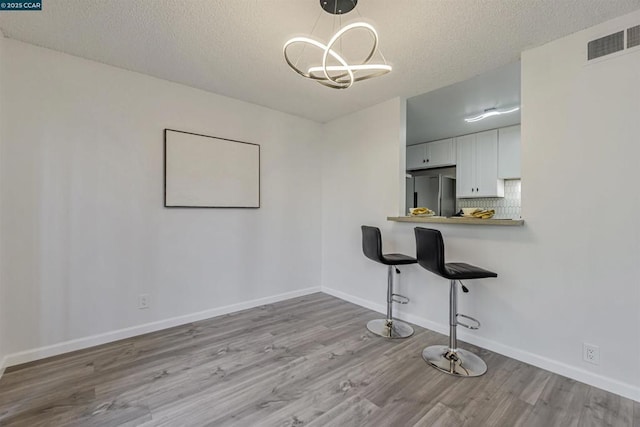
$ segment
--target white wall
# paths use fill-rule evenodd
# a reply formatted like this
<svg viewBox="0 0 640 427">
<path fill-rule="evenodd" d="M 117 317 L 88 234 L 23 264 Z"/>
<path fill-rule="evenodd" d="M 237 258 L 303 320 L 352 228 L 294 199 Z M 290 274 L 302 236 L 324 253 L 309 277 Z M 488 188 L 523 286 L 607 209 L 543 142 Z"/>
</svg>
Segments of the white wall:
<svg viewBox="0 0 640 427">
<path fill-rule="evenodd" d="M 460 311 L 480 319 L 483 327 L 475 333 L 459 332 L 467 341 L 640 401 L 640 285 L 640 228 L 636 213 L 640 211 L 639 191 L 640 125 L 640 51 L 584 67 L 586 41 L 640 23 L 640 11 L 523 53 L 522 62 L 523 217 L 526 222 L 524 227 L 497 227 L 427 224 L 443 231 L 448 261 L 463 261 L 497 271 L 499 278 L 468 282 L 471 293 L 461 295 Z M 367 260 L 361 253 L 359 227 L 363 223 L 382 227 L 385 250 L 415 254 L 414 224 L 384 222 L 385 216 L 400 214 L 396 201 L 405 198 L 402 186 L 397 183 L 399 139 L 400 109 L 393 101 L 328 123 L 323 164 L 323 251 L 322 284 L 326 291 L 380 311 L 384 309 L 386 278 L 384 267 Z M 411 297 L 411 303 L 400 311 L 401 318 L 447 333 L 448 283 L 417 266 L 404 267 L 398 291 Z M 600 366 L 595 366 L 582 361 L 583 341 L 600 346 Z"/>
<path fill-rule="evenodd" d="M 0 279 L 6 288 L 0 307 L 5 335 L 5 352 L 17 355 L 9 360 L 13 363 L 97 342 L 82 338 L 125 329 L 123 334 L 101 337 L 99 342 L 146 330 L 135 327 L 157 321 L 156 328 L 169 325 L 164 320 L 227 306 L 237 309 L 255 300 L 291 296 L 320 285 L 320 180 L 319 145 L 323 127 L 314 122 L 206 92 L 10 40 L 5 40 L 2 87 L 2 157 L 0 181 L 3 206 L 1 228 L 3 247 Z M 163 131 L 165 127 L 261 144 L 261 209 L 163 209 Z M 151 309 L 139 310 L 136 304 L 140 293 L 150 294 Z M 52 344 L 54 349 L 31 351 Z M 58 344 L 78 339 L 65 347 Z"/>
<path fill-rule="evenodd" d="M 4 289 L 4 283 L 0 272 L 0 376 L 3 372 L 5 367 L 5 336 L 4 329 L 5 331 L 3 312 L 6 299 Z M 0 101 L 3 97 L 3 87 L 1 83 L 3 79 L 3 72 L 2 72 L 4 60 L 4 36 L 0 31 Z M 1 177 L 2 165 L 1 157 L 2 155 L 2 130 L 3 124 L 1 118 L 3 114 L 3 109 L 2 102 L 0 102 L 0 175 Z M 2 239 L 2 229 L 0 226 L 0 256 L 1 258 L 3 244 Z M 2 196 L 0 192 L 0 225 L 2 221 Z M 0 263 L 0 269 L 1 267 L 1 261 Z"/>
<path fill-rule="evenodd" d="M 529 254 L 532 262 L 545 267 L 534 277 L 543 282 L 550 297 L 542 302 L 553 314 L 549 317 L 563 326 L 547 339 L 550 354 L 553 349 L 559 359 L 601 375 L 636 386 L 636 399 L 640 400 L 640 260 L 640 227 L 633 212 L 640 210 L 640 170 L 637 165 L 640 154 L 640 49 L 585 65 L 587 41 L 640 24 L 640 10 L 523 54 L 523 188 L 522 197 L 523 211 L 536 242 L 554 242 L 541 251 Z M 581 353 L 574 351 L 583 342 L 600 345 L 601 365 L 596 367 L 581 362 Z M 529 278 L 528 283 L 533 287 L 535 282 Z"/>
<path fill-rule="evenodd" d="M 404 175 L 399 164 L 404 163 L 404 136 L 403 132 L 406 113 L 404 100 L 397 98 L 325 124 L 323 151 L 322 199 L 323 203 L 322 216 L 322 282 L 325 287 L 344 291 L 354 295 L 366 296 L 371 294 L 372 283 L 386 283 L 386 269 L 382 266 L 373 265 L 361 255 L 361 225 L 371 225 L 389 228 L 385 218 L 399 209 L 398 193 L 400 185 L 404 185 Z"/>
</svg>

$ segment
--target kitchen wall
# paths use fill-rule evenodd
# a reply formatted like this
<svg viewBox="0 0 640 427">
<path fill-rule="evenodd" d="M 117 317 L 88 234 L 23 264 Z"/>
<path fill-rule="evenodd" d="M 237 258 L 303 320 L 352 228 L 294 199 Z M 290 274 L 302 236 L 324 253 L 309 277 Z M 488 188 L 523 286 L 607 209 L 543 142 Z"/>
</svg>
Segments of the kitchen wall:
<svg viewBox="0 0 640 427">
<path fill-rule="evenodd" d="M 483 327 L 474 333 L 459 331 L 462 339 L 575 379 L 640 400 L 640 333 L 640 288 L 637 284 L 640 273 L 640 224 L 633 212 L 640 211 L 640 194 L 635 187 L 640 178 L 637 160 L 640 156 L 640 145 L 636 143 L 640 134 L 640 50 L 588 65 L 584 62 L 587 41 L 640 23 L 640 10 L 523 53 L 522 58 L 522 205 L 523 227 L 502 227 L 428 224 L 444 232 L 447 260 L 468 262 L 498 272 L 499 278 L 467 282 L 471 292 L 461 297 L 460 311 L 480 319 Z M 328 123 L 323 160 L 323 249 L 322 285 L 327 292 L 383 312 L 386 281 L 385 268 L 366 259 L 360 251 L 360 224 L 381 226 L 385 251 L 415 252 L 414 224 L 385 222 L 384 217 L 401 214 L 402 210 L 394 208 L 394 198 L 404 200 L 404 185 L 392 186 L 404 141 L 397 139 L 401 108 L 390 102 Z M 410 305 L 398 307 L 398 316 L 446 334 L 447 330 L 448 282 L 414 265 L 403 268 L 398 291 L 412 298 Z M 600 365 L 593 365 L 582 360 L 583 342 L 600 347 Z"/>
<path fill-rule="evenodd" d="M 640 400 L 640 304 L 640 288 L 637 284 L 640 276 L 640 225 L 632 213 L 640 210 L 640 195 L 636 187 L 640 179 L 638 166 L 640 127 L 640 48 L 587 64 L 585 60 L 588 41 L 640 24 L 640 10 L 523 54 L 523 121 L 522 210 L 535 242 L 553 242 L 529 254 L 529 262 L 539 268 L 538 273 L 524 280 L 527 286 L 541 288 L 546 306 L 544 323 L 548 323 L 549 335 L 544 341 L 555 350 L 556 357 L 593 375 L 599 375 L 631 385 L 636 400 Z M 582 361 L 581 346 L 583 342 L 600 346 L 600 366 L 594 366 Z M 597 215 L 576 213 L 578 205 L 603 214 Z"/>
<path fill-rule="evenodd" d="M 456 199 L 456 209 L 477 207 L 483 209 L 491 209 L 495 210 L 495 219 L 521 219 L 521 179 L 504 180 L 504 197 L 484 198 Z M 441 174 L 445 176 L 456 177 L 456 167 L 447 167 L 445 168 L 436 168 L 409 172 L 413 176 L 433 176 Z M 406 207 L 404 211 L 405 216 L 409 211 Z"/>
<path fill-rule="evenodd" d="M 504 180 L 504 197 L 498 198 L 493 198 L 457 199 L 457 205 L 458 209 L 465 208 L 470 208 L 477 207 L 483 209 L 491 209 L 495 210 L 495 219 L 521 219 L 521 179 Z"/>
<path fill-rule="evenodd" d="M 191 88 L 7 39 L 3 41 L 0 88 L 1 128 L 0 197 L 2 201 L 0 275 L 3 290 L 0 306 L 3 351 L 12 364 L 288 297 L 319 290 L 320 265 L 321 175 L 319 157 L 323 126 L 307 120 Z M 163 131 L 165 127 L 261 144 L 261 209 L 163 209 Z M 138 310 L 138 294 L 149 293 L 150 309 Z"/>
</svg>

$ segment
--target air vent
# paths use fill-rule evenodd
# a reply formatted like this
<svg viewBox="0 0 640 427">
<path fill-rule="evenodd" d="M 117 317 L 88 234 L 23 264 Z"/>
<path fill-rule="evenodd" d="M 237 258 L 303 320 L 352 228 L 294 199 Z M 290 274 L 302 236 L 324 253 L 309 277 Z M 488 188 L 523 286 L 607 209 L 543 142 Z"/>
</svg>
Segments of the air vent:
<svg viewBox="0 0 640 427">
<path fill-rule="evenodd" d="M 627 48 L 635 47 L 636 46 L 640 46 L 640 25 L 630 28 L 627 29 Z"/>
<path fill-rule="evenodd" d="M 613 53 L 624 50 L 624 30 L 592 41 L 588 42 L 588 60 L 592 60 Z"/>
</svg>

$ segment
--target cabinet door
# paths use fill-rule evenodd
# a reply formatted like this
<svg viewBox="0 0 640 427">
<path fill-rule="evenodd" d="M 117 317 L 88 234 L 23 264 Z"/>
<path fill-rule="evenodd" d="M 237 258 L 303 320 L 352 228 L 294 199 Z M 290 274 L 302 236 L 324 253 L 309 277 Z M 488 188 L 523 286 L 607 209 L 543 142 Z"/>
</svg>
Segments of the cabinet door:
<svg viewBox="0 0 640 427">
<path fill-rule="evenodd" d="M 521 133 L 520 125 L 498 129 L 498 178 L 505 179 L 513 179 L 521 177 L 521 141 L 520 137 Z"/>
<path fill-rule="evenodd" d="M 456 164 L 456 158 L 455 143 L 453 138 L 427 143 L 427 161 L 428 167 L 433 167 L 450 166 Z"/>
<path fill-rule="evenodd" d="M 475 197 L 475 134 L 458 137 L 456 139 L 456 197 L 461 198 Z"/>
<path fill-rule="evenodd" d="M 426 168 L 426 144 L 419 144 L 407 146 L 406 151 L 406 170 L 410 170 L 421 169 Z"/>
<path fill-rule="evenodd" d="M 498 179 L 498 130 L 491 130 L 476 134 L 475 149 L 475 197 L 504 197 L 504 185 L 503 180 Z"/>
</svg>

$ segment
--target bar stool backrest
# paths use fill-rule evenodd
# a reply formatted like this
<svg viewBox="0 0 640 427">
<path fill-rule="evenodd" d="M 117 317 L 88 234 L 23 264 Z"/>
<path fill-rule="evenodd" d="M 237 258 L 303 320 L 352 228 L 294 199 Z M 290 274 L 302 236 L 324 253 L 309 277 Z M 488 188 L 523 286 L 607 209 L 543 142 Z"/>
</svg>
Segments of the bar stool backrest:
<svg viewBox="0 0 640 427">
<path fill-rule="evenodd" d="M 420 227 L 416 227 L 415 230 L 416 241 L 417 259 L 419 265 L 435 274 L 442 276 L 445 274 L 445 268 L 444 245 L 442 236 L 439 230 L 429 229 Z"/>
<path fill-rule="evenodd" d="M 368 258 L 374 261 L 384 263 L 382 252 L 382 242 L 380 228 L 368 226 L 361 226 L 362 232 L 362 247 L 364 255 Z"/>
</svg>

